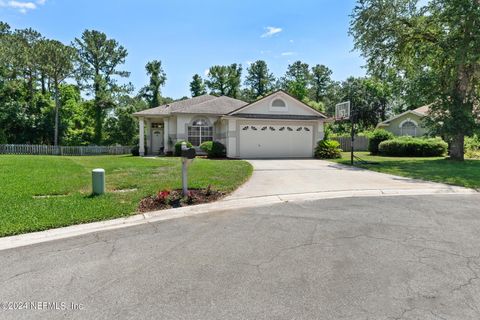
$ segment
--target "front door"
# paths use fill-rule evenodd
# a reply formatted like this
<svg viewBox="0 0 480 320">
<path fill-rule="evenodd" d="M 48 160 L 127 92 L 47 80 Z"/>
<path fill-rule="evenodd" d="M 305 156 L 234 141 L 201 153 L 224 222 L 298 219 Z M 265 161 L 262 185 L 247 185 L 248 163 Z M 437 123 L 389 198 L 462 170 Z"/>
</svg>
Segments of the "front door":
<svg viewBox="0 0 480 320">
<path fill-rule="evenodd" d="M 164 143 L 163 124 L 159 123 L 152 123 L 152 147 L 151 154 L 156 155 L 160 154 L 163 148 Z"/>
</svg>

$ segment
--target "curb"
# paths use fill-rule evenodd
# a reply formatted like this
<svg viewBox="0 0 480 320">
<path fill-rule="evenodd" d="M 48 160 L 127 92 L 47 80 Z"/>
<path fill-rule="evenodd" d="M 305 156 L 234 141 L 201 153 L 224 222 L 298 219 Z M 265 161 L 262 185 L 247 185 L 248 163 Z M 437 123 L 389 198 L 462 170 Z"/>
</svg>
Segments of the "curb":
<svg viewBox="0 0 480 320">
<path fill-rule="evenodd" d="M 305 202 L 326 199 L 346 198 L 355 197 L 380 197 L 403 196 L 432 195 L 459 195 L 480 194 L 476 190 L 457 187 L 450 188 L 424 189 L 384 189 L 331 191 L 295 194 L 278 195 L 274 195 L 250 198 L 230 199 L 226 199 L 212 203 L 193 206 L 150 212 L 117 219 L 70 226 L 66 227 L 0 238 L 0 251 L 15 248 L 57 240 L 69 238 L 97 232 L 113 230 L 123 228 L 155 222 L 194 216 L 202 214 L 256 207 L 261 207 L 290 202 Z"/>
</svg>

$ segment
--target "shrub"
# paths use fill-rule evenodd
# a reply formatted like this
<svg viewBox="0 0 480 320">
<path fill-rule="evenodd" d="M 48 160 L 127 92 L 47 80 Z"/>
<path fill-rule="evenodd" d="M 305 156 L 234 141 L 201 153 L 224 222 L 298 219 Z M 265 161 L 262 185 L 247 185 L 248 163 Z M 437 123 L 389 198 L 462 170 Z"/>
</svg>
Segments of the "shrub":
<svg viewBox="0 0 480 320">
<path fill-rule="evenodd" d="M 185 142 L 187 143 L 187 147 L 190 148 L 194 146 L 190 143 L 190 142 L 182 140 L 177 142 L 176 142 L 174 146 L 174 156 L 178 156 L 177 157 L 181 156 L 182 152 L 182 143 Z"/>
<path fill-rule="evenodd" d="M 467 158 L 480 159 L 480 136 L 476 135 L 472 137 L 466 137 L 465 140 L 465 154 Z"/>
<path fill-rule="evenodd" d="M 412 157 L 429 157 L 442 156 L 446 154 L 449 145 L 440 138 L 432 138 L 424 139 L 426 138 L 403 137 L 399 137 L 394 139 L 381 142 L 379 146 L 379 154 L 387 156 Z"/>
<path fill-rule="evenodd" d="M 372 132 L 368 134 L 369 141 L 368 150 L 372 155 L 375 155 L 379 153 L 379 144 L 384 141 L 393 139 L 394 135 L 390 132 L 383 129 L 377 129 Z"/>
<path fill-rule="evenodd" d="M 139 146 L 137 145 L 138 146 L 134 146 L 131 150 L 131 154 L 134 156 L 138 156 L 140 155 L 139 152 Z M 146 146 L 144 147 L 145 151 L 145 154 L 149 153 L 148 152 L 148 150 Z"/>
<path fill-rule="evenodd" d="M 202 150 L 207 153 L 208 158 L 225 158 L 226 156 L 226 147 L 221 143 L 217 141 L 206 141 L 200 145 L 201 150 Z"/>
<path fill-rule="evenodd" d="M 336 159 L 341 158 L 341 154 L 342 150 L 341 151 L 339 142 L 332 140 L 322 140 L 320 141 L 319 141 L 315 150 L 315 158 L 322 159 Z"/>
</svg>

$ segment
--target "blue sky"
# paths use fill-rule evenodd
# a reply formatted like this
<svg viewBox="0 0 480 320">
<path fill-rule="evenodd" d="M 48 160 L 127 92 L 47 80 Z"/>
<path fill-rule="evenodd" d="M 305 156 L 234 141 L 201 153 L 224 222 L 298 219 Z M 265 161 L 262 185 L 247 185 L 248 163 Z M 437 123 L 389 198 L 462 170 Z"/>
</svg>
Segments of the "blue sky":
<svg viewBox="0 0 480 320">
<path fill-rule="evenodd" d="M 147 61 L 160 58 L 167 74 L 167 84 L 162 90 L 163 95 L 177 98 L 189 94 L 189 83 L 193 74 L 198 73 L 203 76 L 206 69 L 215 64 L 241 63 L 245 70 L 249 62 L 261 59 L 266 60 L 272 72 L 277 76 L 283 75 L 289 63 L 300 60 L 311 64 L 324 64 L 332 68 L 334 80 L 343 80 L 351 75 L 360 76 L 364 74 L 363 61 L 357 52 L 352 52 L 353 40 L 348 36 L 349 16 L 355 4 L 355 0 L 278 0 L 274 1 L 248 0 L 237 1 L 227 0 L 182 0 L 81 0 L 0 0 L 0 20 L 8 23 L 14 28 L 32 27 L 45 36 L 69 43 L 86 29 L 97 29 L 114 38 L 127 48 L 129 55 L 124 69 L 131 72 L 130 80 L 137 90 L 149 81 L 143 69 Z"/>
</svg>

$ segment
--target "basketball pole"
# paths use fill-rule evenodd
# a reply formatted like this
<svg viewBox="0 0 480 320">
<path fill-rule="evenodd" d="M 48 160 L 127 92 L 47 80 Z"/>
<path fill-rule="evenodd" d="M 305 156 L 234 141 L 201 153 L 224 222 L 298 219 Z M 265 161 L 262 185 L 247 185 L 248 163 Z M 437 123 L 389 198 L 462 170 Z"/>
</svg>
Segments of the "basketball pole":
<svg viewBox="0 0 480 320">
<path fill-rule="evenodd" d="M 352 112 L 350 112 L 351 126 L 351 164 L 353 167 L 354 163 L 354 147 L 355 135 L 354 124 L 354 120 Z"/>
</svg>

